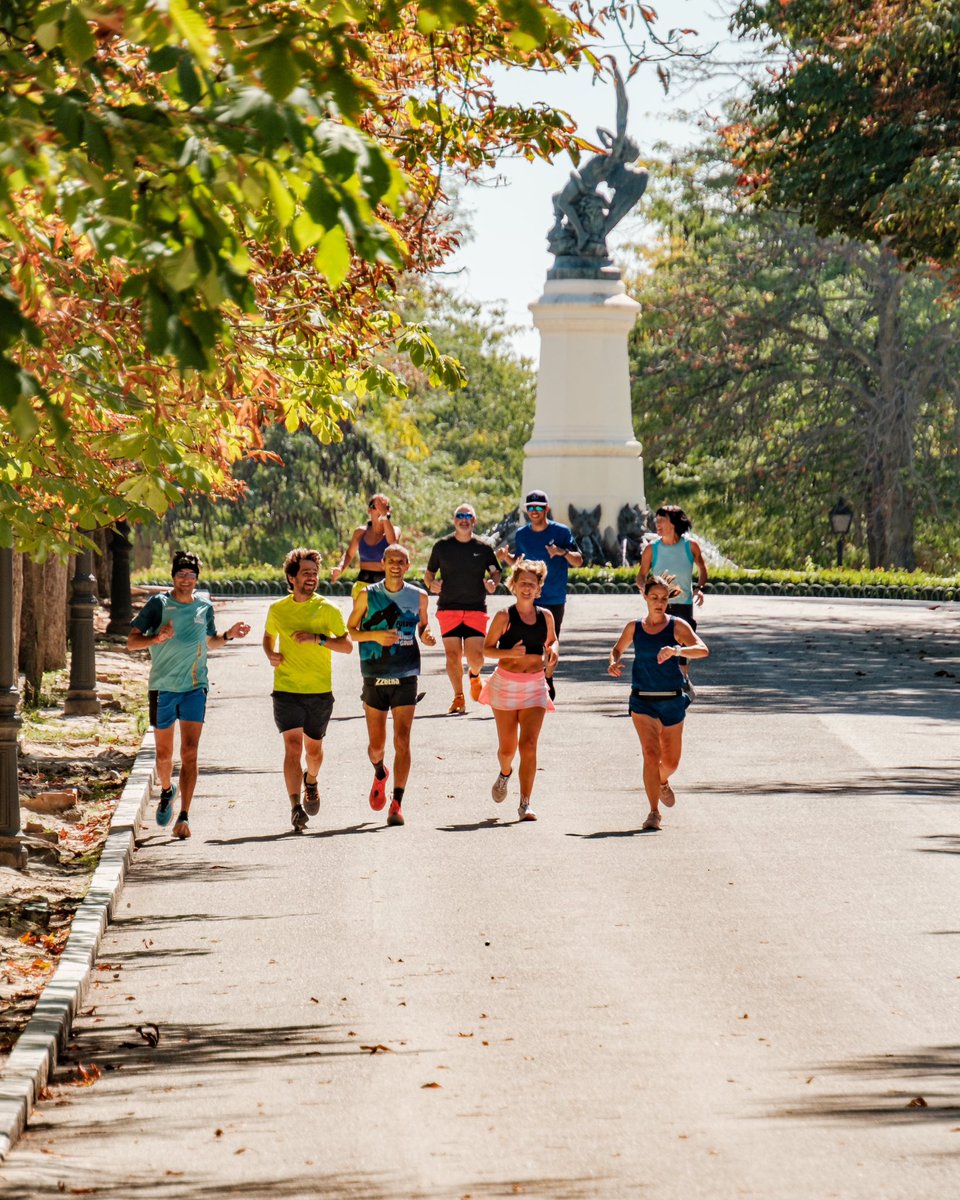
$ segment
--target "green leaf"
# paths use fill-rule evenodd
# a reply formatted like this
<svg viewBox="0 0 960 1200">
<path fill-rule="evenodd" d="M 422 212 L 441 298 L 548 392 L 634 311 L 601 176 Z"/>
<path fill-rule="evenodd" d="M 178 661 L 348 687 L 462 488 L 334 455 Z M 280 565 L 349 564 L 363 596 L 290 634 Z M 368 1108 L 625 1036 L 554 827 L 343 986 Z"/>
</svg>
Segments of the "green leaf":
<svg viewBox="0 0 960 1200">
<path fill-rule="evenodd" d="M 331 287 L 337 289 L 349 273 L 351 258 L 350 247 L 342 227 L 334 226 L 323 237 L 314 260 L 316 266 L 326 277 Z"/>
<path fill-rule="evenodd" d="M 203 15 L 184 0 L 168 0 L 168 10 L 172 23 L 184 40 L 198 62 L 204 67 L 209 65 L 209 51 L 213 43 L 213 35 Z"/>
<path fill-rule="evenodd" d="M 281 226 L 285 229 L 292 221 L 296 211 L 296 205 L 293 197 L 284 184 L 279 172 L 271 164 L 266 164 L 263 169 L 268 182 L 270 195 L 275 213 Z"/>
<path fill-rule="evenodd" d="M 265 47 L 257 56 L 256 62 L 264 87 L 277 100 L 283 100 L 292 92 L 299 82 L 301 71 L 286 39 L 278 39 Z"/>
<path fill-rule="evenodd" d="M 194 68 L 193 62 L 190 56 L 186 54 L 182 54 L 177 65 L 177 74 L 178 84 L 181 96 L 186 104 L 191 107 L 198 104 L 202 96 L 202 89 L 200 80 Z"/>
<path fill-rule="evenodd" d="M 70 59 L 78 64 L 82 64 L 92 57 L 96 50 L 96 43 L 88 23 L 77 6 L 71 5 L 67 12 L 66 18 L 63 25 L 62 38 L 64 49 Z"/>
</svg>

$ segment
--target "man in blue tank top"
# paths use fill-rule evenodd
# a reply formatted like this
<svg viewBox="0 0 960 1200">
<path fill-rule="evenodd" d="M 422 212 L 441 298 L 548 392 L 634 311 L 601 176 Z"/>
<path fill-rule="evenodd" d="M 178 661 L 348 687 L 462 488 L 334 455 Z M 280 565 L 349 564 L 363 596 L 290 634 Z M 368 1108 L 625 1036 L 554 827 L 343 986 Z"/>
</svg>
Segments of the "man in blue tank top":
<svg viewBox="0 0 960 1200">
<path fill-rule="evenodd" d="M 549 519 L 549 498 L 543 490 L 535 489 L 527 493 L 524 507 L 529 523 L 518 530 L 515 539 L 515 550 L 512 554 L 506 546 L 496 552 L 501 560 L 511 565 L 519 558 L 545 562 L 548 568 L 547 577 L 537 604 L 553 613 L 557 640 L 554 649 L 559 653 L 559 640 L 565 610 L 569 569 L 582 566 L 583 558 L 569 526 Z M 550 699 L 556 698 L 552 667 L 547 670 L 547 683 Z"/>
<path fill-rule="evenodd" d="M 384 582 L 368 585 L 357 594 L 347 627 L 351 637 L 359 646 L 363 684 L 362 696 L 368 731 L 368 755 L 376 773 L 369 796 L 370 808 L 380 812 L 386 803 L 386 785 L 390 772 L 385 766 L 387 714 L 393 712 L 394 736 L 394 788 L 386 824 L 403 826 L 402 800 L 410 768 L 410 737 L 415 710 L 420 660 L 418 638 L 428 647 L 437 643 L 428 623 L 428 598 L 426 592 L 403 579 L 411 561 L 406 547 L 394 543 L 384 552 Z"/>
</svg>

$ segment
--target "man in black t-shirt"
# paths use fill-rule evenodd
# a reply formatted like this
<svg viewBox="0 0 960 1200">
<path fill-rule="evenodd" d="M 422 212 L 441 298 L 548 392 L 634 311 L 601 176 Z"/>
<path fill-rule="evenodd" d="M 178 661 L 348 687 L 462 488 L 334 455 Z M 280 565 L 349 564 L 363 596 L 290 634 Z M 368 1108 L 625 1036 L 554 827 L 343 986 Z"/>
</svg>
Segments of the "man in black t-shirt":
<svg viewBox="0 0 960 1200">
<path fill-rule="evenodd" d="M 501 573 L 498 561 L 491 547 L 474 535 L 476 512 L 470 504 L 460 504 L 454 512 L 454 533 L 437 542 L 431 552 L 424 580 L 430 592 L 439 595 L 437 614 L 445 649 L 447 672 L 455 694 L 447 714 L 456 715 L 464 713 L 466 708 L 462 680 L 464 654 L 468 662 L 471 696 L 475 701 L 479 698 L 481 687 L 480 673 L 483 665 L 483 645 L 487 627 L 486 596 L 494 592 L 500 580 Z"/>
</svg>

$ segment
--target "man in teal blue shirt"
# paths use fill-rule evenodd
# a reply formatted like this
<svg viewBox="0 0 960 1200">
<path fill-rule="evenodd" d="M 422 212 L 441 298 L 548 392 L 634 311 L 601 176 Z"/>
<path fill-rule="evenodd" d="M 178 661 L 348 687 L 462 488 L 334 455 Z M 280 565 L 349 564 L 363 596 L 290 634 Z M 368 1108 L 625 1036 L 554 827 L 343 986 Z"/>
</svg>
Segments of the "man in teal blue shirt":
<svg viewBox="0 0 960 1200">
<path fill-rule="evenodd" d="M 149 680 L 150 720 L 155 732 L 156 768 L 162 790 L 156 813 L 156 823 L 164 828 L 172 820 L 174 799 L 180 794 L 180 811 L 173 828 L 173 836 L 182 840 L 190 836 L 189 811 L 198 773 L 198 747 L 204 721 L 208 686 L 207 651 L 249 634 L 250 625 L 238 621 L 221 635 L 215 630 L 213 605 L 208 597 L 195 597 L 201 563 L 196 555 L 177 550 L 172 565 L 173 589 L 150 598 L 133 621 L 127 644 L 127 650 L 149 649 L 152 661 Z M 174 739 L 176 723 L 180 726 L 180 767 L 179 788 L 172 783 Z"/>
</svg>

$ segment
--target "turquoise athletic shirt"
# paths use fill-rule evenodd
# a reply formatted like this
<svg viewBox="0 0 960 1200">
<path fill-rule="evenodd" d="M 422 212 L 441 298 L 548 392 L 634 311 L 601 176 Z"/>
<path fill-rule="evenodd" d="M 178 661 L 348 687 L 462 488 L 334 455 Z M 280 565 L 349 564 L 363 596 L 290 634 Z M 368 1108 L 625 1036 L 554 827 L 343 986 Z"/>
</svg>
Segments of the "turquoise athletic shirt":
<svg viewBox="0 0 960 1200">
<path fill-rule="evenodd" d="M 131 624 L 146 636 L 151 636 L 172 620 L 175 636 L 164 643 L 150 646 L 151 668 L 148 686 L 151 690 L 185 692 L 208 686 L 207 657 L 207 637 L 216 636 L 213 604 L 208 598 L 196 596 L 190 604 L 184 604 L 173 599 L 172 592 L 151 597 Z"/>
<path fill-rule="evenodd" d="M 694 557 L 689 536 L 685 533 L 676 544 L 668 545 L 663 543 L 660 537 L 655 538 L 652 543 L 651 574 L 668 574 L 674 577 L 676 585 L 683 589 L 682 594 L 673 598 L 671 603 L 693 604 L 692 584 Z"/>
</svg>

